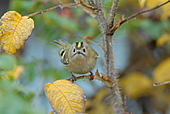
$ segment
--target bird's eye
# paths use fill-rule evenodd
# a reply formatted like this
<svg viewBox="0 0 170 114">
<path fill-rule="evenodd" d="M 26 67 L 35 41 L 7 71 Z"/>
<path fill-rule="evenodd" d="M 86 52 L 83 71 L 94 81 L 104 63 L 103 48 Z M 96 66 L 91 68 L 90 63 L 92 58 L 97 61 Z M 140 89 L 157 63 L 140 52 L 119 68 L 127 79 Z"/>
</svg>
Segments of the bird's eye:
<svg viewBox="0 0 170 114">
<path fill-rule="evenodd" d="M 86 49 L 83 49 L 84 54 L 86 51 Z"/>
<path fill-rule="evenodd" d="M 73 52 L 75 52 L 75 49 L 73 49 Z"/>
</svg>

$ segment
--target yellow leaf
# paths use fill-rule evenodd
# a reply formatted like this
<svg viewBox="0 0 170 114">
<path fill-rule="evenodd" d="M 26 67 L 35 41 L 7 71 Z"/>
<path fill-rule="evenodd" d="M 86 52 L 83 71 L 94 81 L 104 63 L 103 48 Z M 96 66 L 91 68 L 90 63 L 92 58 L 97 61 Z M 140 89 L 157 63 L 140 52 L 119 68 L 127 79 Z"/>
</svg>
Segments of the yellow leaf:
<svg viewBox="0 0 170 114">
<path fill-rule="evenodd" d="M 167 1 L 168 0 L 147 0 L 146 3 L 146 7 L 148 8 L 152 8 L 163 3 Z"/>
<path fill-rule="evenodd" d="M 160 37 L 159 38 L 156 42 L 156 46 L 159 47 L 160 47 L 169 41 L 170 41 L 170 36 L 168 34 L 164 34 Z"/>
<path fill-rule="evenodd" d="M 168 0 L 140 0 L 139 3 L 140 7 L 142 8 L 146 7 L 147 8 L 152 8 L 163 3 L 167 1 Z"/>
<path fill-rule="evenodd" d="M 156 68 L 154 69 L 153 74 L 154 83 L 164 82 L 165 81 L 169 81 L 170 79 L 170 58 L 168 58 L 166 59 L 159 64 L 158 64 Z"/>
<path fill-rule="evenodd" d="M 15 68 L 11 71 L 6 71 L 7 75 L 2 78 L 8 79 L 12 77 L 14 79 L 16 79 L 20 77 L 20 76 L 24 71 L 24 67 L 22 66 L 15 66 Z"/>
<path fill-rule="evenodd" d="M 168 4 L 162 7 L 163 14 L 161 15 L 161 19 L 164 20 L 166 20 L 170 15 L 170 4 Z"/>
<path fill-rule="evenodd" d="M 139 0 L 139 4 L 141 8 L 144 8 L 147 0 Z"/>
<path fill-rule="evenodd" d="M 20 49 L 23 45 L 24 47 L 25 40 L 29 39 L 28 38 L 31 34 L 32 30 L 34 27 L 34 21 L 30 18 L 26 16 L 23 16 L 23 17 L 18 13 L 15 11 L 9 11 L 3 15 L 0 20 L 0 45 L 3 50 L 7 53 L 13 54 L 16 53 L 17 49 Z"/>
<path fill-rule="evenodd" d="M 53 109 L 59 114 L 68 114 L 83 113 L 85 108 L 85 98 L 84 93 L 80 87 L 74 83 L 71 82 L 66 80 L 59 80 L 52 83 L 47 83 L 44 89 L 47 97 Z"/>
<path fill-rule="evenodd" d="M 119 82 L 121 86 L 122 87 L 125 94 L 134 99 L 136 99 L 146 94 L 147 93 L 149 93 L 152 88 L 152 81 L 144 74 L 140 72 L 133 72 L 131 73 L 130 73 L 122 78 L 121 78 Z"/>
</svg>

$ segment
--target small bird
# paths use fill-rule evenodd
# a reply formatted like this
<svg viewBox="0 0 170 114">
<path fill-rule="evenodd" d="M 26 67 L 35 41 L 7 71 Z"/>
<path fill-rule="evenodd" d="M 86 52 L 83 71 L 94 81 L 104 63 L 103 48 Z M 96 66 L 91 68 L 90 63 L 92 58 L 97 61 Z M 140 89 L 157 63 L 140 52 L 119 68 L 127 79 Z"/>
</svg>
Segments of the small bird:
<svg viewBox="0 0 170 114">
<path fill-rule="evenodd" d="M 65 67 L 72 73 L 81 74 L 85 74 L 89 72 L 95 67 L 97 58 L 98 58 L 98 53 L 91 47 L 86 43 L 84 42 L 76 42 L 72 44 L 72 45 L 65 41 L 61 39 L 57 40 L 53 40 L 55 41 L 51 42 L 58 45 L 62 48 L 58 51 L 58 54 L 60 58 L 60 60 Z"/>
</svg>

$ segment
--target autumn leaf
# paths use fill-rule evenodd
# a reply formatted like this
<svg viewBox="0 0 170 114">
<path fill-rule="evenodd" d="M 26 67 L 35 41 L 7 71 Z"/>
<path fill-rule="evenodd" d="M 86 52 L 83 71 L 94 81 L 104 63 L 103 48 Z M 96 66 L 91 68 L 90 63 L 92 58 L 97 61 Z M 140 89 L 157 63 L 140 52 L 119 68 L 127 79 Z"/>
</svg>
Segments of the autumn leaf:
<svg viewBox="0 0 170 114">
<path fill-rule="evenodd" d="M 153 79 L 155 83 L 161 82 L 168 81 L 170 80 L 170 58 L 168 58 L 164 60 L 159 64 L 157 66 L 154 70 L 153 73 Z"/>
<path fill-rule="evenodd" d="M 164 20 L 166 20 L 169 16 L 170 18 L 170 4 L 168 4 L 162 7 L 163 14 L 161 15 L 161 19 Z"/>
<path fill-rule="evenodd" d="M 125 94 L 134 99 L 136 99 L 150 92 L 152 88 L 152 81 L 144 74 L 140 72 L 132 72 L 128 74 L 122 78 L 121 78 L 119 82 Z"/>
<path fill-rule="evenodd" d="M 19 78 L 22 73 L 24 72 L 24 67 L 20 65 L 19 66 L 15 66 L 13 70 L 9 71 L 6 71 L 6 76 L 3 76 L 3 78 L 7 79 L 11 78 L 15 79 Z"/>
<path fill-rule="evenodd" d="M 147 0 L 139 0 L 139 4 L 141 8 L 144 8 Z"/>
<path fill-rule="evenodd" d="M 159 47 L 160 47 L 166 43 L 170 41 L 170 36 L 167 34 L 162 34 L 164 35 L 160 36 L 156 42 L 156 46 Z"/>
<path fill-rule="evenodd" d="M 143 7 L 152 8 L 167 1 L 168 0 L 140 0 L 139 3 L 140 7 L 145 8 Z M 164 7 L 164 6 L 163 5 L 163 7 Z"/>
<path fill-rule="evenodd" d="M 59 80 L 52 83 L 50 83 L 46 84 L 45 89 L 44 87 L 45 93 L 53 109 L 59 114 L 70 114 L 83 113 L 85 109 L 85 98 L 84 93 L 80 87 L 74 83 L 71 82 L 66 80 Z"/>
<path fill-rule="evenodd" d="M 23 46 L 25 42 L 31 34 L 34 27 L 34 21 L 30 18 L 27 16 L 23 16 L 23 17 L 18 13 L 15 11 L 9 11 L 3 15 L 0 20 L 0 45 L 2 49 L 3 50 L 7 53 L 13 54 L 16 53 L 17 49 L 19 49 Z"/>
</svg>

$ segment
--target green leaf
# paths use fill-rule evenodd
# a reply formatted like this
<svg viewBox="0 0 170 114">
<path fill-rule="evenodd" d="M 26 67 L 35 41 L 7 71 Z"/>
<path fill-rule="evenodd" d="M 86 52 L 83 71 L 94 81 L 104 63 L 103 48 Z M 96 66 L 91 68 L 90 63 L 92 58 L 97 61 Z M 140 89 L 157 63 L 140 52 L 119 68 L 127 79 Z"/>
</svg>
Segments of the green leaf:
<svg viewBox="0 0 170 114">
<path fill-rule="evenodd" d="M 17 82 L 16 81 L 12 81 L 0 78 L 0 114 L 45 114 L 41 108 L 36 107 L 36 108 L 32 106 L 32 102 L 31 99 L 29 99 L 30 94 L 32 94 L 32 92 L 26 88 L 22 86 Z"/>
<path fill-rule="evenodd" d="M 12 55 L 5 54 L 1 54 L 0 57 L 0 68 L 4 70 L 12 70 L 16 64 L 16 60 L 14 56 Z"/>
</svg>

